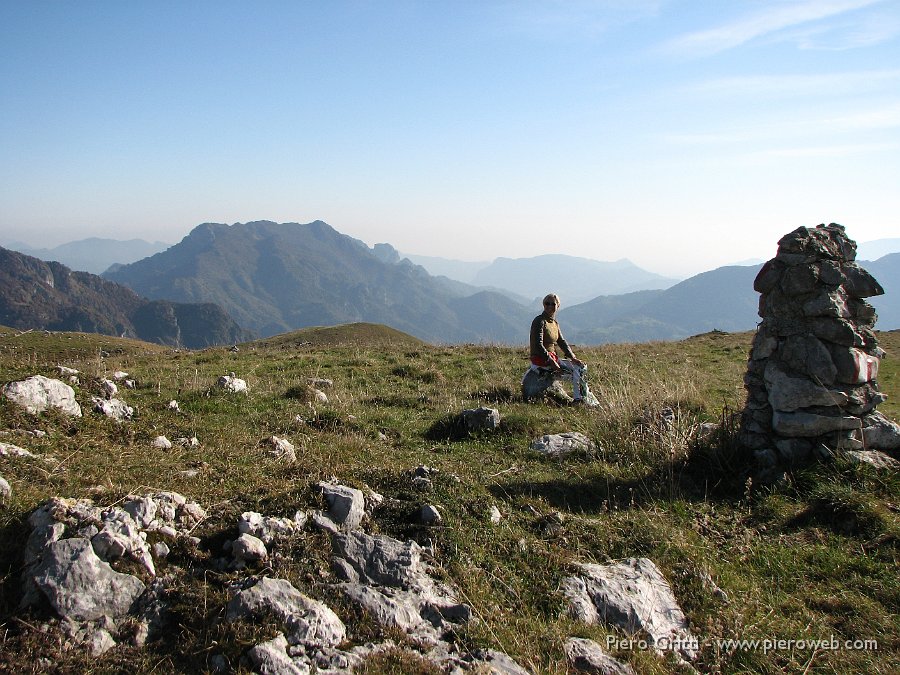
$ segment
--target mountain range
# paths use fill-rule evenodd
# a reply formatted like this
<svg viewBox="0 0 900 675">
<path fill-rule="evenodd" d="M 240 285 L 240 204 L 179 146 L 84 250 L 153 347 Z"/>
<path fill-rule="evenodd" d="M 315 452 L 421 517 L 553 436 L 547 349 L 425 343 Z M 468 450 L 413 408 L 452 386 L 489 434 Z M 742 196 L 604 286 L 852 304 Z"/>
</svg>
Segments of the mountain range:
<svg viewBox="0 0 900 675">
<path fill-rule="evenodd" d="M 529 319 L 529 310 L 499 293 L 470 287 L 464 291 L 460 283 L 432 277 L 424 269 L 405 260 L 394 263 L 385 262 L 362 242 L 342 234 L 320 220 L 306 224 L 263 221 L 230 225 L 209 223 L 198 226 L 177 245 L 148 258 L 106 272 L 105 278 L 125 285 L 151 299 L 168 299 L 179 302 L 214 302 L 226 310 L 238 323 L 265 337 L 303 327 L 358 322 L 383 323 L 430 342 L 518 341 L 521 325 Z"/>
<path fill-rule="evenodd" d="M 104 274 L 104 280 L 129 287 L 141 298 L 180 304 L 208 303 L 248 331 L 266 337 L 301 328 L 357 322 L 383 323 L 432 343 L 489 342 L 524 345 L 531 318 L 541 309 L 538 299 L 547 289 L 539 279 L 571 281 L 571 287 L 553 286 L 564 297 L 559 319 L 570 342 L 585 344 L 677 339 L 712 330 L 741 331 L 756 327 L 758 297 L 751 285 L 760 265 L 736 265 L 718 268 L 678 282 L 641 270 L 626 260 L 607 263 L 563 256 L 546 256 L 517 260 L 500 258 L 477 269 L 454 267 L 455 261 L 444 261 L 448 272 L 463 270 L 492 286 L 473 285 L 452 277 L 433 275 L 387 244 L 368 245 L 340 233 L 322 221 L 305 224 L 260 221 L 230 225 L 209 223 L 198 226 L 180 242 L 141 260 L 111 267 Z M 879 329 L 900 328 L 900 252 L 863 264 L 885 287 L 887 295 L 871 299 L 879 313 Z M 590 299 L 578 303 L 577 289 Z M 425 259 L 432 268 L 442 259 Z"/>
<path fill-rule="evenodd" d="M 51 330 L 86 332 L 125 336 L 177 347 L 200 348 L 216 344 L 232 344 L 253 338 L 253 334 L 241 328 L 219 307 L 210 303 L 184 304 L 161 300 L 151 301 L 138 295 L 130 289 L 87 272 L 73 271 L 58 262 L 48 262 L 0 247 L 0 325 L 24 330 L 37 328 Z"/>
</svg>

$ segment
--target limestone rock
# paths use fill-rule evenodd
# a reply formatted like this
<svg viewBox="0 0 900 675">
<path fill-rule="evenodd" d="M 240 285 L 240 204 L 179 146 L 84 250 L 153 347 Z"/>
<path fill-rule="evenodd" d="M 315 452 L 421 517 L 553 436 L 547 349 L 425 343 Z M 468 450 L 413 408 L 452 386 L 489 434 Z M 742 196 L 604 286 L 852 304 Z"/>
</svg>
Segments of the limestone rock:
<svg viewBox="0 0 900 675">
<path fill-rule="evenodd" d="M 84 539 L 74 538 L 52 542 L 44 549 L 43 558 L 30 575 L 36 586 L 59 616 L 83 620 L 95 620 L 105 615 L 115 617 L 122 616 L 127 613 L 132 604 L 144 590 L 144 584 L 134 576 L 117 572 L 95 554 L 90 542 Z"/>
<path fill-rule="evenodd" d="M 674 650 L 688 659 L 696 658 L 698 649 L 697 641 L 690 632 L 687 621 L 668 584 L 654 563 L 646 558 L 631 558 L 608 565 L 578 564 L 579 575 L 567 578 L 563 584 L 563 590 L 569 601 L 569 613 L 574 619 L 590 624 L 601 623 L 618 626 L 631 635 L 640 631 L 646 633 L 652 646 L 659 650 Z"/>
<path fill-rule="evenodd" d="M 897 460 L 883 452 L 877 450 L 859 451 L 849 450 L 844 452 L 848 458 L 855 462 L 868 464 L 878 469 L 883 469 L 895 471 L 900 470 L 900 461 Z"/>
<path fill-rule="evenodd" d="M 341 586 L 349 598 L 363 607 L 384 625 L 393 626 L 424 640 L 438 642 L 441 635 L 452 627 L 472 620 L 472 611 L 469 606 L 458 602 L 450 589 L 430 578 L 421 557 L 421 548 L 414 542 L 401 542 L 386 536 L 373 536 L 360 531 L 333 535 L 332 542 L 336 572 L 348 581 Z"/>
<path fill-rule="evenodd" d="M 296 452 L 294 446 L 286 439 L 278 437 L 274 435 L 270 437 L 269 441 L 273 447 L 272 454 L 277 458 L 282 460 L 287 463 L 295 463 L 297 460 Z"/>
<path fill-rule="evenodd" d="M 251 616 L 263 616 L 270 615 L 279 621 L 287 632 L 288 642 L 293 645 L 300 644 L 315 647 L 336 646 L 346 639 L 346 629 L 343 623 L 332 610 L 322 603 L 306 596 L 295 588 L 287 580 L 264 577 L 252 586 L 237 593 L 229 603 L 226 612 L 226 618 L 230 621 Z"/>
<path fill-rule="evenodd" d="M 60 381 L 39 375 L 35 375 L 24 380 L 7 384 L 2 389 L 2 393 L 10 400 L 24 408 L 30 413 L 35 414 L 42 412 L 50 408 L 56 408 L 71 416 L 82 417 L 82 410 L 75 398 L 75 392 L 70 386 Z"/>
<path fill-rule="evenodd" d="M 437 507 L 430 504 L 426 504 L 421 507 L 419 514 L 419 518 L 420 522 L 426 525 L 436 525 L 442 523 L 443 519 L 441 514 Z"/>
<path fill-rule="evenodd" d="M 257 512 L 244 512 L 239 517 L 237 525 L 240 534 L 249 534 L 261 540 L 264 544 L 269 545 L 281 537 L 293 535 L 307 522 L 307 515 L 299 510 L 292 520 L 290 518 L 265 516 Z"/>
<path fill-rule="evenodd" d="M 165 436 L 161 435 L 155 438 L 151 443 L 151 446 L 158 449 L 171 449 L 173 446 L 172 442 Z"/>
<path fill-rule="evenodd" d="M 308 675 L 311 671 L 308 665 L 297 665 L 287 653 L 288 642 L 283 634 L 279 634 L 276 638 L 256 645 L 247 652 L 247 657 L 255 672 L 265 675 Z"/>
</svg>

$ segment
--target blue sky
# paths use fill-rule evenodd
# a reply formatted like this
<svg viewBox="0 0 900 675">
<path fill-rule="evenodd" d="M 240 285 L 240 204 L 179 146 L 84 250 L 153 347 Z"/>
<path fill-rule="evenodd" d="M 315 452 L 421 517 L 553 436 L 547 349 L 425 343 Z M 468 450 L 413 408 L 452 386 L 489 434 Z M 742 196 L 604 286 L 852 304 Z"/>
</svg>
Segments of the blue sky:
<svg viewBox="0 0 900 675">
<path fill-rule="evenodd" d="M 778 238 L 799 226 L 838 221 L 860 242 L 900 235 L 900 0 L 674 0 L 253 2 L 213 1 L 83 2 L 0 0 L 0 241 L 49 246 L 91 236 L 177 242 L 200 222 L 323 221 L 370 244 L 388 242 L 407 253 L 473 260 L 561 253 L 603 260 L 629 259 L 651 271 L 682 277 L 736 261 L 773 256 Z"/>
</svg>

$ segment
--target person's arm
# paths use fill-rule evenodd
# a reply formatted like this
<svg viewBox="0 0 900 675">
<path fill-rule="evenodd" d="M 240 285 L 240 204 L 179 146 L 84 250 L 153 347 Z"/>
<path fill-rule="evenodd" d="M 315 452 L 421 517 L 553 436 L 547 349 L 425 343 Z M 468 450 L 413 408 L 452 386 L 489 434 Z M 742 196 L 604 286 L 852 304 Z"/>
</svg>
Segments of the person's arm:
<svg viewBox="0 0 900 675">
<path fill-rule="evenodd" d="M 582 366 L 583 362 L 576 357 L 573 352 L 560 330 L 559 335 L 557 342 L 559 344 L 567 358 L 577 365 Z"/>
</svg>

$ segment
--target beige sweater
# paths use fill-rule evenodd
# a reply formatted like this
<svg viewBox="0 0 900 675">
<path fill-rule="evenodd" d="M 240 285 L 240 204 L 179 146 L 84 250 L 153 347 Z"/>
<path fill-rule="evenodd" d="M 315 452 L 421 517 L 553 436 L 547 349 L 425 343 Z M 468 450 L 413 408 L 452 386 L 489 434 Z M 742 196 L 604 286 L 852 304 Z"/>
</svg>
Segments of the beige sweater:
<svg viewBox="0 0 900 675">
<path fill-rule="evenodd" d="M 557 321 L 543 313 L 533 319 L 530 332 L 530 358 L 549 359 L 549 353 L 557 354 L 557 344 L 567 358 L 574 359 L 574 354 L 562 334 Z"/>
</svg>

